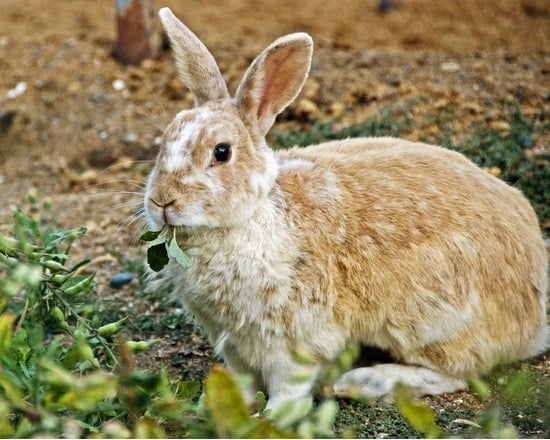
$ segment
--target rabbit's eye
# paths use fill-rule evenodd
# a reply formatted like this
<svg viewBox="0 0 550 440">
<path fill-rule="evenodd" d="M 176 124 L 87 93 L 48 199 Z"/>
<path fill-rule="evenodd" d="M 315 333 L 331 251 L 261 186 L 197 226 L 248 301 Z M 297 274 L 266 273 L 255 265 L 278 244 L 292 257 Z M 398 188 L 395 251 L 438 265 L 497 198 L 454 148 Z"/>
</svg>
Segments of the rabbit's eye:
<svg viewBox="0 0 550 440">
<path fill-rule="evenodd" d="M 219 143 L 214 149 L 214 157 L 216 162 L 219 163 L 227 162 L 230 158 L 231 154 L 231 148 L 229 144 L 225 143 Z"/>
</svg>

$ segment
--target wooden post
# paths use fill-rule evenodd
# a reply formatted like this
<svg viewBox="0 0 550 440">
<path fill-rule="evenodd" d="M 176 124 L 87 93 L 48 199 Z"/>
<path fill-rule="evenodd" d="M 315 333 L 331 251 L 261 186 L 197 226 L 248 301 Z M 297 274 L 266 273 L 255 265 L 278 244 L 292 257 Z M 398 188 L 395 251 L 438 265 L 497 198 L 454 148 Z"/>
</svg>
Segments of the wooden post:
<svg viewBox="0 0 550 440">
<path fill-rule="evenodd" d="M 143 60 L 149 58 L 156 58 L 159 54 L 162 42 L 162 38 L 157 25 L 156 12 L 154 4 L 154 0 L 115 0 L 115 4 L 117 12 L 116 22 L 117 34 L 117 40 L 115 46 L 115 55 L 118 60 L 125 64 L 138 64 Z"/>
</svg>

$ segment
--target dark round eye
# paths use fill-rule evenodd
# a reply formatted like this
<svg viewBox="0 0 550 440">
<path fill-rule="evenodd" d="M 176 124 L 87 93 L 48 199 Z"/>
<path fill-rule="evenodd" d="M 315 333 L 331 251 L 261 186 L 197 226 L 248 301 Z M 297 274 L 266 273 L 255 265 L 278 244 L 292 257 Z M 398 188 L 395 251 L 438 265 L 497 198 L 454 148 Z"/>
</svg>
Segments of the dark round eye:
<svg viewBox="0 0 550 440">
<path fill-rule="evenodd" d="M 229 144 L 225 143 L 219 143 L 214 149 L 214 157 L 216 161 L 217 162 L 221 163 L 226 162 L 230 159 L 231 153 L 231 148 Z"/>
</svg>

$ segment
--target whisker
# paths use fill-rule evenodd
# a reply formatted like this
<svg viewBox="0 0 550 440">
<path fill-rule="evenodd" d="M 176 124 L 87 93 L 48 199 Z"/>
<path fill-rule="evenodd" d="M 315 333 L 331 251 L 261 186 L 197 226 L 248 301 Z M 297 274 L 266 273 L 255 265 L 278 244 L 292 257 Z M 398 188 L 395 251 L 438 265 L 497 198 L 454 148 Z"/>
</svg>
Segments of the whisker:
<svg viewBox="0 0 550 440">
<path fill-rule="evenodd" d="M 131 191 L 107 190 L 109 191 L 97 192 L 89 195 L 92 196 L 97 196 L 116 195 L 132 195 L 143 196 L 144 192 L 142 191 Z"/>
<path fill-rule="evenodd" d="M 139 201 L 130 201 L 122 202 L 117 204 L 111 205 L 112 209 L 119 209 L 129 207 L 133 207 L 138 206 L 143 204 L 143 201 L 141 200 L 137 200 Z"/>
<path fill-rule="evenodd" d="M 155 99 L 156 103 L 158 104 L 163 112 L 165 117 L 169 118 L 170 117 L 169 113 L 168 113 L 163 101 L 161 100 L 159 96 L 154 89 L 150 80 L 144 80 L 143 83 L 149 90 L 151 92 L 151 96 Z"/>
<path fill-rule="evenodd" d="M 117 183 L 121 183 L 128 184 L 138 187 L 145 187 L 146 183 L 141 181 L 128 179 L 111 179 L 109 180 L 105 180 L 94 183 L 89 186 L 93 187 L 105 185 Z"/>
</svg>

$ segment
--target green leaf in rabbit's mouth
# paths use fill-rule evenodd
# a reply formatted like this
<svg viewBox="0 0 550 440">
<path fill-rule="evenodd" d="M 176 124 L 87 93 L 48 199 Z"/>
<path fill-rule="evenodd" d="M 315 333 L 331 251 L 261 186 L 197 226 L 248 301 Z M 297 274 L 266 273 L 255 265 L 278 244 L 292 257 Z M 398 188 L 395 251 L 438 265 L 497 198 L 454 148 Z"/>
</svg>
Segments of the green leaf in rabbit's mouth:
<svg viewBox="0 0 550 440">
<path fill-rule="evenodd" d="M 148 248 L 147 253 L 147 261 L 150 267 L 153 271 L 157 272 L 161 270 L 165 267 L 169 260 L 168 254 L 166 248 L 166 243 L 164 242 L 152 246 Z"/>
<path fill-rule="evenodd" d="M 181 249 L 176 240 L 176 231 L 174 227 L 172 237 L 162 233 L 166 228 L 162 228 L 160 231 L 147 231 L 140 236 L 141 240 L 149 242 L 149 247 L 147 251 L 147 261 L 150 267 L 153 271 L 157 272 L 163 269 L 169 261 L 170 257 L 174 258 L 183 268 L 189 268 L 192 264 L 190 257 Z"/>
</svg>

